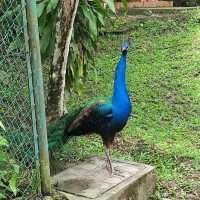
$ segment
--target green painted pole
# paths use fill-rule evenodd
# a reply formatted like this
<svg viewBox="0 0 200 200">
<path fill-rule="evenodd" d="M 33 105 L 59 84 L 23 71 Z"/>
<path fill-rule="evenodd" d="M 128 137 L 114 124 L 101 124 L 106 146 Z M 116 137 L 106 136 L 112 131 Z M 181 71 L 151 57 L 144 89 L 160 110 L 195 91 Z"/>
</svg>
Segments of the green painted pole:
<svg viewBox="0 0 200 200">
<path fill-rule="evenodd" d="M 41 193 L 41 185 L 39 169 L 40 169 L 39 160 L 38 140 L 37 130 L 36 127 L 35 106 L 34 99 L 33 86 L 32 73 L 30 61 L 30 55 L 29 51 L 30 51 L 29 45 L 29 41 L 27 24 L 26 9 L 26 5 L 25 0 L 21 0 L 23 20 L 24 38 L 26 54 L 27 69 L 28 75 L 29 88 L 29 92 L 31 103 L 32 124 L 32 128 L 34 143 L 35 158 L 36 158 L 35 162 L 36 164 L 36 171 L 38 183 L 38 192 Z"/>
<path fill-rule="evenodd" d="M 46 119 L 45 110 L 45 105 L 43 85 L 43 80 L 41 66 L 41 58 L 40 49 L 39 36 L 38 25 L 36 5 L 36 0 L 26 0 L 27 23 L 29 40 L 31 69 L 32 71 L 33 89 L 35 106 L 36 126 L 38 137 L 39 154 L 40 170 L 41 186 L 41 190 L 43 195 L 49 195 L 51 192 L 50 169 L 49 164 L 48 146 L 47 137 Z"/>
</svg>

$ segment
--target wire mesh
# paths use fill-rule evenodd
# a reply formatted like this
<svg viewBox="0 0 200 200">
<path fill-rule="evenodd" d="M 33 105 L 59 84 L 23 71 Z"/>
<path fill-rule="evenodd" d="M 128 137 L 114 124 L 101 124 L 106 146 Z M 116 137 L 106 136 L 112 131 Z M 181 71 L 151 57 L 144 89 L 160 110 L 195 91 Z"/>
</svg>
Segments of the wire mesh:
<svg viewBox="0 0 200 200">
<path fill-rule="evenodd" d="M 35 152 L 34 135 L 32 129 L 31 104 L 28 83 L 28 77 L 26 53 L 24 36 L 23 19 L 23 9 L 19 0 L 1 0 L 0 3 L 0 121 L 4 124 L 6 131 L 0 130 L 0 135 L 4 137 L 9 143 L 9 147 L 5 151 L 20 168 L 17 180 L 17 192 L 15 196 L 12 192 L 7 192 L 6 199 L 35 199 L 37 194 L 39 171 L 37 165 L 37 155 Z"/>
</svg>

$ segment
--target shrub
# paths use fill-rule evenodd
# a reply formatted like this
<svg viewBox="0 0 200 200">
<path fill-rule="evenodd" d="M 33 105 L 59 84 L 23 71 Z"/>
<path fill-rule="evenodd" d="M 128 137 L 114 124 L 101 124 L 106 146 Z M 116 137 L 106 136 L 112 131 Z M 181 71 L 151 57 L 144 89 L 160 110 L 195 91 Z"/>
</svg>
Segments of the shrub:
<svg viewBox="0 0 200 200">
<path fill-rule="evenodd" d="M 17 193 L 17 179 L 19 172 L 19 167 L 15 162 L 14 160 L 10 159 L 10 158 L 6 150 L 9 146 L 7 140 L 0 135 L 0 199 L 6 199 L 6 196 L 12 196 L 9 194 L 13 194 L 16 195 Z M 1 121 L 0 122 L 0 131 L 5 131 L 5 127 L 3 125 Z"/>
<path fill-rule="evenodd" d="M 200 0 L 174 0 L 174 6 L 196 6 L 200 5 Z"/>
</svg>

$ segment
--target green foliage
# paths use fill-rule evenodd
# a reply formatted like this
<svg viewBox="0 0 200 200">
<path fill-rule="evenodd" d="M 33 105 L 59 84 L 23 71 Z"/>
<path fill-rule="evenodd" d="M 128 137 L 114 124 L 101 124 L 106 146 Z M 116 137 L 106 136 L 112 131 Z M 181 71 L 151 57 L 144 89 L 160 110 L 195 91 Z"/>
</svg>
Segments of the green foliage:
<svg viewBox="0 0 200 200">
<path fill-rule="evenodd" d="M 83 79 L 86 75 L 86 69 L 94 66 L 94 55 L 96 47 L 96 43 L 98 34 L 98 30 L 104 25 L 104 19 L 106 15 L 106 11 L 101 5 L 100 1 L 87 1 L 80 1 L 79 7 L 77 13 L 74 26 L 74 33 L 72 37 L 72 42 L 70 48 L 67 70 L 66 75 L 67 73 L 67 89 L 74 86 L 78 91 Z"/>
<path fill-rule="evenodd" d="M 105 2 L 113 13 L 115 13 L 115 8 L 114 1 L 112 0 L 106 0 Z"/>
<path fill-rule="evenodd" d="M 196 6 L 200 5 L 200 0 L 174 0 L 174 5 L 177 6 Z"/>
<path fill-rule="evenodd" d="M 57 11 L 58 1 L 54 0 L 46 0 L 39 2 L 37 5 L 37 13 L 39 20 L 39 24 L 40 40 L 41 52 L 43 56 L 44 57 L 48 56 L 52 56 L 54 47 L 55 37 L 55 26 L 57 14 Z"/>
<path fill-rule="evenodd" d="M 94 66 L 94 54 L 96 47 L 97 38 L 99 29 L 104 25 L 104 19 L 108 11 L 106 7 L 104 9 L 102 2 L 99 0 L 89 0 L 91 1 L 80 0 L 75 21 L 74 27 L 74 31 L 71 42 L 66 74 L 67 88 L 68 89 L 72 87 L 79 88 L 82 81 L 86 75 L 86 69 Z M 39 20 L 39 25 L 41 45 L 41 51 L 44 59 L 53 55 L 55 40 L 55 27 L 57 14 L 57 10 L 59 2 L 58 0 L 45 0 L 38 3 L 37 8 Z M 115 13 L 114 0 L 107 0 L 106 2 L 110 10 Z"/>
<path fill-rule="evenodd" d="M 8 144 L 7 140 L 0 135 L 0 199 L 4 199 L 12 193 L 16 196 L 17 192 L 17 179 L 19 172 L 19 167 L 13 160 L 9 158 L 8 154 L 6 153 L 6 149 L 9 148 L 9 144 Z M 0 129 L 3 129 L 5 132 L 5 128 L 3 125 L 1 121 L 0 122 Z"/>
<path fill-rule="evenodd" d="M 0 120 L 0 128 L 2 128 L 5 132 L 5 128 L 2 122 Z"/>
<path fill-rule="evenodd" d="M 57 6 L 59 1 L 57 0 L 49 0 L 46 10 L 47 14 L 51 12 L 53 10 L 55 10 Z"/>
<path fill-rule="evenodd" d="M 6 36 L 5 38 L 8 42 L 8 47 L 4 46 L 6 44 L 2 43 L 1 44 L 1 48 L 0 52 L 3 54 L 10 53 L 14 50 L 17 52 L 18 50 L 19 52 L 21 47 L 22 49 L 23 34 L 19 34 L 21 31 L 22 17 L 23 16 L 19 15 L 21 9 L 20 2 L 18 1 L 15 2 L 16 5 L 15 6 L 13 9 L 5 9 L 6 8 L 7 4 L 6 1 L 3 1 L 1 5 L 1 2 L 0 5 L 2 8 L 3 13 L 3 15 L 0 13 L 1 34 L 1 38 L 2 36 Z M 11 29 L 10 28 L 10 27 L 15 27 Z M 4 8 L 5 10 L 5 13 L 4 10 L 3 12 Z M 8 32 L 9 29 L 9 34 Z"/>
</svg>

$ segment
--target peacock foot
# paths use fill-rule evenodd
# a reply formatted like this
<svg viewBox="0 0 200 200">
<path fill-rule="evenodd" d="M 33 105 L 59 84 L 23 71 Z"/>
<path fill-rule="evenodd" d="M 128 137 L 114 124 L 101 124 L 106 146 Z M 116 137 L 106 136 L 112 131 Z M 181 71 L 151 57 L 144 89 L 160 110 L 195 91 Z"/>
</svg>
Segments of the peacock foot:
<svg viewBox="0 0 200 200">
<path fill-rule="evenodd" d="M 111 177 L 113 175 L 114 169 L 113 170 L 112 166 L 110 166 L 109 162 L 106 158 L 105 160 L 105 164 L 104 162 L 101 167 L 102 169 L 107 171 Z"/>
<path fill-rule="evenodd" d="M 122 173 L 117 167 L 115 168 L 114 169 L 113 175 L 115 176 L 124 177 L 121 173 Z"/>
</svg>

